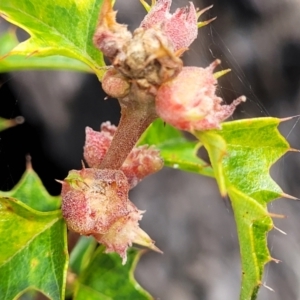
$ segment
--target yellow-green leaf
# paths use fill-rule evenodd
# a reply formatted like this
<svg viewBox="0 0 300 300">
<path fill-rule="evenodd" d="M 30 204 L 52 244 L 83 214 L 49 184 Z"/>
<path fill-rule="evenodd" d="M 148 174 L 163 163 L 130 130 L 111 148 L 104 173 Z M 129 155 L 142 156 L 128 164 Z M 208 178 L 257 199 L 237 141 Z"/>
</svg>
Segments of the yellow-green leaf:
<svg viewBox="0 0 300 300">
<path fill-rule="evenodd" d="M 64 299 L 66 272 L 68 257 L 66 243 L 66 227 L 61 215 L 61 211 L 46 212 L 39 212 L 32 209 L 20 201 L 9 197 L 0 197 L 0 291 L 1 299 L 6 300 L 11 300 L 29 289 L 37 289 L 53 300 L 57 300 Z"/>
<path fill-rule="evenodd" d="M 240 245 L 242 268 L 242 286 L 240 296 L 241 300 L 255 299 L 258 289 L 261 284 L 264 265 L 272 259 L 268 250 L 266 235 L 273 227 L 271 216 L 267 210 L 267 203 L 282 196 L 283 192 L 269 175 L 270 167 L 283 155 L 290 149 L 289 145 L 282 135 L 278 132 L 279 119 L 273 118 L 258 118 L 224 123 L 221 130 L 214 130 L 195 133 L 208 152 L 222 196 L 229 195 L 232 205 L 235 217 Z"/>
<path fill-rule="evenodd" d="M 97 75 L 101 80 L 103 73 L 103 68 L 105 65 L 102 53 L 94 47 L 92 39 L 97 23 L 99 11 L 102 4 L 102 0 L 71 1 L 67 0 L 56 1 L 48 0 L 30 0 L 10 0 L 8 1 L 0 1 L 0 15 L 8 21 L 22 28 L 30 34 L 30 38 L 16 46 L 10 53 L 10 55 L 48 56 L 57 55 L 79 60 L 88 65 Z"/>
<path fill-rule="evenodd" d="M 45 57 L 41 57 L 22 55 L 14 55 L 8 51 L 10 51 L 19 44 L 16 34 L 15 30 L 10 30 L 1 36 L 0 37 L 0 72 L 8 72 L 26 70 L 34 70 L 32 69 L 40 70 L 44 69 L 51 70 L 60 70 L 64 69 L 66 70 L 88 72 L 92 72 L 92 69 L 85 64 L 78 60 L 62 56 L 57 55 Z"/>
</svg>

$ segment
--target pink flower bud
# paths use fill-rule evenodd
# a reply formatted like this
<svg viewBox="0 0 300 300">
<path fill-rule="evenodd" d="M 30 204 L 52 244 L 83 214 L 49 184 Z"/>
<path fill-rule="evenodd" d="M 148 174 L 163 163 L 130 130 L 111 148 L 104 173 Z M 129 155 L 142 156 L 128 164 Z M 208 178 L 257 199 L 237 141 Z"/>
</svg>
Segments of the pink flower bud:
<svg viewBox="0 0 300 300">
<path fill-rule="evenodd" d="M 128 180 L 131 189 L 135 186 L 144 178 L 149 175 L 161 170 L 164 164 L 163 159 L 161 158 L 159 150 L 152 146 L 142 145 L 144 146 L 135 147 L 129 154 L 121 168 Z"/>
<path fill-rule="evenodd" d="M 84 147 L 84 157 L 89 167 L 94 168 L 98 168 L 106 153 L 111 143 L 114 134 L 117 128 L 109 122 L 101 123 L 101 131 L 94 131 L 91 127 L 86 127 L 86 139 Z"/>
<path fill-rule="evenodd" d="M 135 243 L 148 247 L 156 251 L 160 251 L 154 244 L 150 237 L 139 227 L 139 221 L 142 217 L 142 211 L 138 210 L 128 198 L 129 187 L 127 179 L 123 172 L 119 170 L 111 170 L 105 169 L 101 170 L 91 168 L 78 171 L 74 170 L 70 171 L 68 176 L 62 183 L 62 212 L 69 229 L 84 235 L 92 235 L 101 243 L 106 246 L 106 252 L 116 251 L 123 259 L 124 264 L 126 261 L 126 251 L 128 247 Z"/>
<path fill-rule="evenodd" d="M 160 26 L 162 31 L 167 37 L 173 46 L 173 51 L 183 50 L 187 49 L 193 41 L 197 38 L 199 25 L 197 21 L 199 16 L 207 9 L 202 10 L 201 12 L 197 13 L 193 3 L 191 2 L 189 3 L 189 7 L 185 7 L 177 9 L 174 14 L 170 14 L 169 10 L 173 0 L 157 0 L 151 8 L 149 12 L 141 23 L 140 27 L 147 29 L 152 27 L 156 27 Z M 211 20 L 207 21 L 203 23 L 208 24 Z M 200 22 L 200 26 L 204 26 Z"/>
<path fill-rule="evenodd" d="M 131 189 L 132 188 L 145 177 L 160 170 L 163 166 L 163 161 L 159 154 L 159 151 L 153 147 L 143 146 L 134 147 L 126 159 L 121 168 L 127 178 Z M 106 122 L 101 125 L 101 132 L 95 131 L 88 127 L 86 129 L 86 139 L 84 149 L 84 157 L 90 168 L 98 168 L 111 143 L 113 137 L 116 130 L 116 127 L 107 122 Z"/>
<path fill-rule="evenodd" d="M 73 170 L 69 172 L 68 176 L 64 181 L 62 185 L 62 211 L 69 228 L 76 232 L 87 235 L 95 233 L 106 233 L 111 225 L 119 218 L 127 214 L 128 194 L 129 187 L 127 179 L 122 171 L 110 170 L 102 170 L 85 168 L 79 171 Z"/>
<path fill-rule="evenodd" d="M 127 79 L 119 72 L 114 68 L 110 68 L 104 75 L 103 79 L 102 80 L 102 87 L 105 92 L 110 96 L 117 99 L 122 98 L 123 98 L 128 95 L 130 87 L 130 85 Z"/>
<path fill-rule="evenodd" d="M 156 98 L 156 106 L 157 114 L 166 122 L 181 130 L 194 131 L 200 131 L 220 128 L 220 123 L 232 115 L 237 105 L 245 101 L 244 95 L 235 100 L 229 105 L 221 105 L 222 99 L 215 95 L 217 81 L 212 72 L 220 62 L 218 59 L 207 68 L 189 67 L 184 67 L 177 77 L 162 84 L 157 93 Z"/>
</svg>

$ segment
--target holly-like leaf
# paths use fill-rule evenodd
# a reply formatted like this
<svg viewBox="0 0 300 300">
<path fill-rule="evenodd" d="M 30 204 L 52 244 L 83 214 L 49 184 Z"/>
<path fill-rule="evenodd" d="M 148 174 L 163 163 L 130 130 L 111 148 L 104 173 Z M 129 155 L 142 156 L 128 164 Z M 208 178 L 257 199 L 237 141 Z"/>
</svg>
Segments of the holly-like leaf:
<svg viewBox="0 0 300 300">
<path fill-rule="evenodd" d="M 14 299 L 28 289 L 37 289 L 53 300 L 64 299 L 66 272 L 68 258 L 66 238 L 66 228 L 65 223 L 62 218 L 61 211 L 46 212 L 39 212 L 34 210 L 20 201 L 10 197 L 0 197 L 0 291 L 1 299 L 6 300 Z"/>
<path fill-rule="evenodd" d="M 169 125 L 164 123 L 161 119 L 159 119 L 152 123 L 142 136 L 139 141 L 139 145 L 146 144 L 151 145 L 155 145 L 160 151 L 162 157 L 166 166 L 185 171 L 194 172 L 207 176 L 213 177 L 214 175 L 213 171 L 209 164 L 198 157 L 197 154 L 198 150 L 202 145 L 197 141 L 189 141 L 183 136 L 181 132 Z"/>
<path fill-rule="evenodd" d="M 118 255 L 114 253 L 104 254 L 104 247 L 100 246 L 95 252 L 88 266 L 80 276 L 78 280 L 76 290 L 75 288 L 74 300 L 96 300 L 100 299 L 107 300 L 130 300 L 134 299 L 145 300 L 153 299 L 135 280 L 133 274 L 136 265 L 143 251 L 131 248 L 127 254 L 127 261 L 126 265 L 122 265 L 122 261 Z"/>
<path fill-rule="evenodd" d="M 14 119 L 5 119 L 0 117 L 0 131 L 2 131 L 11 127 L 15 127 L 14 126 L 22 124 L 24 122 L 24 118 L 22 117 L 18 117 Z M 1 44 L 1 40 L 0 42 Z"/>
<path fill-rule="evenodd" d="M 290 150 L 289 144 L 279 132 L 277 128 L 281 120 L 274 118 L 258 118 L 224 123 L 221 130 L 198 132 L 196 135 L 208 151 L 210 158 L 222 196 L 229 195 L 232 205 L 235 217 L 240 245 L 242 268 L 242 286 L 240 296 L 241 300 L 255 299 L 259 287 L 262 283 L 262 277 L 264 265 L 272 260 L 267 247 L 266 234 L 274 227 L 271 214 L 267 210 L 267 203 L 279 197 L 286 196 L 269 175 L 270 167 L 283 155 Z"/>
<path fill-rule="evenodd" d="M 46 56 L 59 55 L 79 60 L 88 65 L 97 75 L 101 80 L 105 65 L 102 53 L 94 47 L 92 40 L 97 23 L 99 11 L 102 4 L 102 0 L 71 1 L 67 0 L 56 1 L 48 0 L 30 0 L 10 0 L 0 2 L 0 15 L 8 21 L 22 28 L 30 34 L 30 38 L 16 46 L 10 53 L 10 55 L 40 56 Z"/>
<path fill-rule="evenodd" d="M 26 171 L 19 182 L 11 191 L 5 192 L 0 191 L 0 196 L 11 197 L 17 199 L 32 208 L 39 211 L 44 212 L 56 210 L 60 208 L 61 204 L 61 198 L 57 196 L 52 196 L 48 194 L 47 190 L 46 190 L 37 174 L 33 170 L 29 162 L 27 165 Z"/>
<path fill-rule="evenodd" d="M 12 55 L 11 50 L 19 44 L 16 34 L 15 30 L 9 30 L 0 37 L 0 72 L 8 72 L 26 70 L 31 70 L 35 69 L 40 70 L 44 69 L 51 70 L 62 70 L 62 69 L 74 71 L 89 72 L 93 71 L 87 65 L 78 60 L 69 58 L 64 56 L 57 56 L 59 55 L 45 57 L 41 58 L 42 57 L 19 55 Z"/>
</svg>

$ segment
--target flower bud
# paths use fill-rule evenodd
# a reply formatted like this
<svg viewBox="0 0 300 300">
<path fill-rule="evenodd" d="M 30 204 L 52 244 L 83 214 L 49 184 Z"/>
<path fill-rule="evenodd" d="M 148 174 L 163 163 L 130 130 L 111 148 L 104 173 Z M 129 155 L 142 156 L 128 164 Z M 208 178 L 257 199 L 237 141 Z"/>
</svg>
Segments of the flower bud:
<svg viewBox="0 0 300 300">
<path fill-rule="evenodd" d="M 160 251 L 154 244 L 150 237 L 139 227 L 139 220 L 141 220 L 143 212 L 137 209 L 133 203 L 128 199 L 129 185 L 126 177 L 122 171 L 116 170 L 85 168 L 79 171 L 73 170 L 69 172 L 68 176 L 62 183 L 62 213 L 69 229 L 84 235 L 92 235 L 101 243 L 106 246 L 106 252 L 117 252 L 123 259 L 123 265 L 126 261 L 126 252 L 128 247 L 135 243 L 148 247 L 156 251 Z"/>
<path fill-rule="evenodd" d="M 191 2 L 189 3 L 189 7 L 185 7 L 177 9 L 172 15 L 169 11 L 173 0 L 156 0 L 151 8 L 139 26 L 146 29 L 153 27 L 160 27 L 162 31 L 167 37 L 171 43 L 174 51 L 182 50 L 186 50 L 190 45 L 197 37 L 198 33 L 198 28 L 206 25 L 215 19 L 203 22 L 199 22 L 197 21 L 201 14 L 211 8 L 211 6 L 197 13 L 193 3 Z M 145 6 L 144 0 L 141 0 L 142 4 Z"/>
<path fill-rule="evenodd" d="M 132 188 L 145 177 L 160 170 L 163 166 L 163 161 L 159 154 L 159 150 L 152 146 L 151 147 L 144 145 L 134 147 L 128 156 L 120 169 L 122 170 L 127 178 L 130 188 Z M 116 127 L 107 122 L 106 122 L 101 125 L 101 132 L 95 131 L 88 127 L 86 129 L 86 139 L 84 149 L 84 157 L 90 168 L 98 168 L 111 143 L 113 137 L 116 130 Z"/>
<path fill-rule="evenodd" d="M 113 137 L 117 128 L 117 127 L 113 125 L 109 122 L 105 122 L 101 124 L 100 131 L 94 131 L 91 127 L 86 127 L 86 138 L 84 148 L 84 158 L 90 168 L 99 168 L 100 165 L 111 143 Z"/>
<path fill-rule="evenodd" d="M 124 163 L 121 168 L 128 180 L 131 189 L 135 186 L 144 178 L 149 175 L 161 170 L 164 164 L 163 159 L 161 158 L 159 150 L 153 146 L 143 145 L 144 146 L 134 147 L 126 159 Z"/>
<path fill-rule="evenodd" d="M 81 234 L 89 235 L 95 233 L 106 233 L 111 225 L 119 218 L 127 214 L 128 194 L 129 187 L 127 179 L 123 172 L 114 170 L 102 170 L 85 168 L 79 171 L 71 170 L 62 185 L 62 213 L 70 229 Z"/>
<path fill-rule="evenodd" d="M 182 61 L 174 51 L 173 47 L 171 42 L 163 30 L 158 27 L 148 28 L 138 27 L 132 35 L 127 29 L 127 26 L 116 23 L 116 12 L 112 9 L 112 0 L 103 0 L 103 4 L 101 10 L 98 25 L 93 40 L 96 47 L 101 50 L 106 57 L 110 60 L 115 70 L 108 71 L 103 83 L 103 88 L 110 96 L 121 99 L 128 95 L 130 84 L 134 83 L 136 89 L 132 90 L 131 97 L 127 97 L 132 101 L 143 102 L 145 98 L 154 102 L 154 97 L 147 97 L 153 94 L 161 83 L 177 75 L 182 67 Z M 136 93 L 140 95 L 145 94 L 141 97 L 137 97 Z M 195 24 L 197 32 L 197 21 Z"/>
<path fill-rule="evenodd" d="M 207 68 L 189 67 L 184 67 L 177 77 L 161 85 L 156 95 L 156 106 L 157 114 L 166 122 L 179 129 L 189 131 L 200 131 L 212 129 L 218 129 L 221 127 L 220 123 L 232 115 L 237 105 L 246 100 L 243 96 L 235 100 L 229 105 L 221 105 L 222 99 L 215 95 L 217 81 L 213 73 L 214 68 L 221 63 L 218 59 Z"/>
<path fill-rule="evenodd" d="M 119 72 L 114 68 L 110 68 L 104 75 L 103 79 L 102 80 L 102 87 L 105 92 L 110 96 L 117 99 L 122 98 L 123 98 L 128 95 L 130 87 L 129 81 Z"/>
</svg>

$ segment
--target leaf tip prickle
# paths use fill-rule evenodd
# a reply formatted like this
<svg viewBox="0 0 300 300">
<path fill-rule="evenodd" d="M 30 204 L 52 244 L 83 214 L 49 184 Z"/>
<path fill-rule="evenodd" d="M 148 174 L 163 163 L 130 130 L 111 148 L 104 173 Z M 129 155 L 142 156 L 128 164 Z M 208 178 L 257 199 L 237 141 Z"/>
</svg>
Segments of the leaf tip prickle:
<svg viewBox="0 0 300 300">
<path fill-rule="evenodd" d="M 300 200 L 299 198 L 293 196 L 283 192 L 283 193 L 280 194 L 280 197 L 285 198 L 292 200 Z"/>
</svg>

